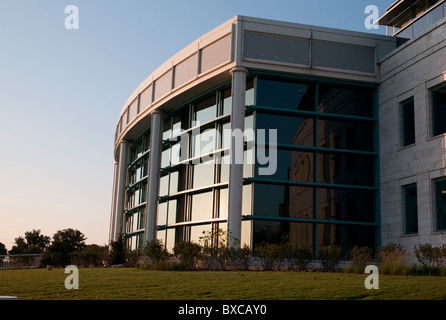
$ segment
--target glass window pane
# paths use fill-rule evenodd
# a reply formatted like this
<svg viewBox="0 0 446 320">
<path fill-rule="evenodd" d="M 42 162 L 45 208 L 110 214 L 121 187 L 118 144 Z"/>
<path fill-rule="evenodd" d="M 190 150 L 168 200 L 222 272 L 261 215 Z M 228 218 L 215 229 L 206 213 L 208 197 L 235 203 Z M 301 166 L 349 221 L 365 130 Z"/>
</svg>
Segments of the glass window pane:
<svg viewBox="0 0 446 320">
<path fill-rule="evenodd" d="M 212 152 L 215 151 L 216 145 L 216 129 L 214 128 L 209 128 L 200 133 L 193 136 L 193 157 L 202 156 L 207 155 Z"/>
<path fill-rule="evenodd" d="M 204 192 L 206 193 L 195 194 L 191 196 L 191 221 L 196 221 L 212 219 L 213 215 L 213 192 Z"/>
<path fill-rule="evenodd" d="M 370 123 L 355 123 L 320 119 L 318 122 L 318 146 L 323 147 L 339 149 L 344 149 L 366 151 L 374 151 L 374 125 Z"/>
<path fill-rule="evenodd" d="M 273 129 L 277 134 L 277 143 L 282 144 L 313 146 L 314 144 L 313 134 L 314 128 L 314 120 L 312 119 L 296 117 L 285 115 L 277 115 L 257 113 L 256 118 L 256 129 L 265 129 L 265 138 L 266 142 L 270 141 L 270 133 Z"/>
<path fill-rule="evenodd" d="M 375 192 L 373 191 L 336 189 L 318 188 L 318 218 L 324 220 L 339 220 L 346 221 L 369 222 L 375 222 Z"/>
<path fill-rule="evenodd" d="M 186 198 L 182 197 L 181 198 L 170 200 L 168 202 L 168 220 L 167 220 L 169 225 L 171 224 L 183 222 L 185 221 L 185 212 L 184 207 L 185 203 L 185 199 Z"/>
<path fill-rule="evenodd" d="M 318 160 L 318 171 L 319 177 L 318 181 L 322 183 L 367 186 L 374 186 L 375 158 L 370 156 L 354 155 L 337 154 L 319 153 Z"/>
<path fill-rule="evenodd" d="M 160 195 L 160 197 L 168 195 L 168 191 L 169 175 L 165 175 L 160 178 L 159 197 Z"/>
<path fill-rule="evenodd" d="M 315 107 L 315 94 L 314 85 L 302 83 L 296 83 L 273 80 L 257 79 L 257 99 L 256 104 L 260 106 L 269 107 L 284 108 L 294 110 L 314 111 Z"/>
<path fill-rule="evenodd" d="M 228 189 L 226 188 L 224 189 L 220 189 L 219 192 L 219 218 L 227 218 L 228 216 Z"/>
<path fill-rule="evenodd" d="M 189 107 L 185 107 L 173 116 L 172 135 L 174 137 L 180 134 L 189 128 Z"/>
<path fill-rule="evenodd" d="M 175 171 L 170 173 L 170 177 L 169 194 L 174 194 L 178 192 L 183 191 L 186 189 L 186 173 L 187 171 L 185 166 L 178 171 Z"/>
<path fill-rule="evenodd" d="M 217 116 L 217 111 L 216 98 L 217 97 L 213 96 L 203 101 L 196 104 L 195 109 L 194 115 L 193 119 L 195 122 L 194 126 L 200 124 L 202 124 L 211 120 L 215 119 Z"/>
<path fill-rule="evenodd" d="M 169 140 L 167 139 L 171 138 L 172 133 L 171 126 L 171 119 L 169 116 L 168 118 L 164 119 L 163 128 L 163 140 Z"/>
<path fill-rule="evenodd" d="M 433 122 L 434 136 L 446 133 L 446 87 L 432 92 L 433 100 Z"/>
<path fill-rule="evenodd" d="M 273 149 L 268 151 L 263 147 L 256 146 L 257 158 L 261 155 L 268 154 L 268 162 L 264 165 L 260 163 L 256 165 L 255 175 L 257 178 L 277 180 L 292 181 L 313 182 L 313 160 L 314 156 L 313 153 L 293 150 Z M 266 175 L 259 171 L 259 168 L 269 167 L 272 169 L 277 168 L 272 175 Z M 271 152 L 275 153 L 277 156 L 271 156 Z M 275 165 L 274 162 L 278 162 Z"/>
<path fill-rule="evenodd" d="M 170 166 L 170 148 L 169 148 L 162 151 L 161 160 L 161 168 L 165 168 Z"/>
<path fill-rule="evenodd" d="M 254 221 L 254 246 L 264 243 L 275 243 L 279 244 L 290 243 L 301 248 L 307 247 L 313 253 L 313 224 L 309 223 L 283 222 L 267 221 Z"/>
<path fill-rule="evenodd" d="M 144 153 L 145 152 L 149 150 L 150 150 L 150 132 L 149 132 L 145 134 L 143 138 L 144 149 Z"/>
<path fill-rule="evenodd" d="M 414 234 L 418 233 L 418 224 L 417 201 L 417 184 L 413 184 L 408 186 L 403 187 L 404 207 L 405 217 L 404 215 L 405 229 L 405 234 Z"/>
<path fill-rule="evenodd" d="M 322 224 L 318 224 L 318 246 L 335 244 L 342 246 L 344 255 L 355 246 L 360 247 L 367 247 L 373 249 L 375 248 L 375 238 L 376 229 L 375 227 L 352 225 L 323 224 Z"/>
<path fill-rule="evenodd" d="M 231 131 L 231 125 L 229 122 L 224 124 L 221 127 L 221 144 L 220 148 L 222 149 L 226 149 L 230 147 Z"/>
<path fill-rule="evenodd" d="M 313 218 L 313 188 L 309 187 L 286 186 L 280 185 L 272 185 L 260 183 L 254 183 L 254 215 L 278 217 L 305 218 Z"/>
<path fill-rule="evenodd" d="M 247 81 L 246 86 L 245 101 L 245 105 L 248 106 L 255 105 L 255 95 L 254 84 L 254 80 L 252 79 Z"/>
<path fill-rule="evenodd" d="M 159 203 L 158 210 L 158 214 L 157 225 L 166 225 L 167 223 L 167 202 L 161 202 L 163 203 Z"/>
<path fill-rule="evenodd" d="M 402 127 L 402 146 L 407 146 L 415 143 L 415 123 L 414 106 L 414 102 L 413 98 L 401 104 Z"/>
<path fill-rule="evenodd" d="M 214 167 L 212 159 L 211 161 L 203 162 L 199 164 L 193 165 L 192 170 L 193 170 L 192 185 L 193 188 L 197 188 L 207 186 L 214 184 Z"/>
<path fill-rule="evenodd" d="M 212 225 L 211 224 L 208 224 L 204 225 L 190 226 L 190 241 L 198 244 L 202 244 L 203 246 L 203 241 L 200 241 L 200 237 L 202 237 L 206 234 L 211 231 L 212 227 Z"/>
<path fill-rule="evenodd" d="M 220 183 L 225 183 L 229 182 L 229 170 L 230 164 L 229 166 L 230 160 L 229 154 L 224 156 L 220 157 L 217 158 L 219 162 L 218 167 L 219 165 L 220 171 Z"/>
<path fill-rule="evenodd" d="M 318 110 L 319 112 L 339 114 L 368 117 L 373 117 L 373 113 L 374 89 L 372 88 L 335 86 L 326 84 L 319 84 L 319 103 Z"/>
<path fill-rule="evenodd" d="M 223 99 L 222 104 L 223 102 L 222 109 L 222 115 L 228 115 L 231 113 L 232 99 L 231 93 L 231 89 L 228 89 L 223 91 Z"/>
<path fill-rule="evenodd" d="M 249 185 L 245 185 L 243 186 L 242 205 L 242 214 L 243 216 L 252 215 L 252 186 L 250 183 Z"/>
<path fill-rule="evenodd" d="M 438 180 L 440 181 L 436 181 L 436 199 L 437 223 L 436 227 L 437 231 L 444 230 L 446 230 L 446 180 Z"/>
</svg>

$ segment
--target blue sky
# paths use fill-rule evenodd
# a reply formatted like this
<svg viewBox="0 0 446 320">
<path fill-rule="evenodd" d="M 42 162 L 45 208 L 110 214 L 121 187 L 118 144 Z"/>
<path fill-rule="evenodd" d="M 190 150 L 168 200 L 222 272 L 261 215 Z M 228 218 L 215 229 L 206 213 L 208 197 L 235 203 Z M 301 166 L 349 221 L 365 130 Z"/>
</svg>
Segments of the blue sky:
<svg viewBox="0 0 446 320">
<path fill-rule="evenodd" d="M 88 243 L 107 244 L 108 238 L 113 172 L 113 142 L 116 123 L 121 110 L 128 97 L 147 76 L 171 56 L 201 36 L 237 14 L 249 16 L 358 31 L 385 34 L 385 28 L 367 30 L 363 24 L 367 16 L 363 11 L 368 4 L 376 5 L 382 15 L 394 0 L 367 1 L 359 0 L 314 0 L 310 1 L 290 0 L 231 0 L 223 1 L 201 0 L 133 0 L 129 1 L 81 0 L 0 0 L 0 135 L 1 139 L 0 168 L 0 241 L 10 250 L 15 238 L 33 229 L 40 229 L 43 234 L 50 236 L 64 228 L 76 228 L 85 234 Z M 79 10 L 79 30 L 67 30 L 64 23 L 67 16 L 64 8 L 69 5 L 76 5 Z"/>
</svg>

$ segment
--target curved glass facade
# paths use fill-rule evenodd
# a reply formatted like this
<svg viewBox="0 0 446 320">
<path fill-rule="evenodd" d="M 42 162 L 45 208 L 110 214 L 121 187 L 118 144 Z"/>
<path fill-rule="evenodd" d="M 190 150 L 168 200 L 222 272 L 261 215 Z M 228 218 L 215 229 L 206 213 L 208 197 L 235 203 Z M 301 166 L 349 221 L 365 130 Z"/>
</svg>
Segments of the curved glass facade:
<svg viewBox="0 0 446 320">
<path fill-rule="evenodd" d="M 304 80 L 259 74 L 247 81 L 245 119 L 245 132 L 244 143 L 242 226 L 242 242 L 254 247 L 261 242 L 291 243 L 309 247 L 316 255 L 318 246 L 335 243 L 341 245 L 347 250 L 354 245 L 373 247 L 377 246 L 378 218 L 377 130 L 376 87 L 369 85 L 349 84 L 311 79 Z M 227 230 L 229 173 L 229 136 L 224 133 L 231 129 L 231 88 L 228 84 L 180 107 L 164 116 L 157 223 L 157 235 L 170 251 L 177 241 L 198 241 L 203 232 L 216 228 Z M 146 206 L 147 164 L 150 151 L 150 134 L 148 130 L 131 144 L 125 227 L 128 248 L 142 247 Z M 261 170 L 265 165 L 264 158 L 267 154 L 277 162 L 274 171 L 266 174 Z"/>
</svg>

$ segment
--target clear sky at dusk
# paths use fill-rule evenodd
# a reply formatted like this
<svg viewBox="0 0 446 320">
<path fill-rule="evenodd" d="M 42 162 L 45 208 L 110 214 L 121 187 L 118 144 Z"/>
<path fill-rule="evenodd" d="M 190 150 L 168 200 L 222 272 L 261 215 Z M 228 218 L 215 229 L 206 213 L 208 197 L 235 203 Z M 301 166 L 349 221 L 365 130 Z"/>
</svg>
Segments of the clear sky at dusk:
<svg viewBox="0 0 446 320">
<path fill-rule="evenodd" d="M 238 14 L 242 15 L 358 31 L 385 34 L 385 28 L 367 30 L 363 24 L 367 16 L 363 11 L 368 4 L 376 5 L 382 14 L 394 1 L 332 0 L 228 0 L 224 1 L 202 0 L 116 0 L 112 1 L 98 0 L 0 0 L 0 224 L 0 241 L 10 250 L 16 238 L 33 229 L 40 229 L 44 235 L 52 237 L 59 229 L 74 228 L 84 233 L 88 243 L 107 244 L 108 239 L 113 173 L 113 145 L 116 122 L 124 103 L 137 86 L 159 66 L 177 52 L 204 34 Z M 70 4 L 79 8 L 79 30 L 65 29 L 65 8 Z"/>
</svg>

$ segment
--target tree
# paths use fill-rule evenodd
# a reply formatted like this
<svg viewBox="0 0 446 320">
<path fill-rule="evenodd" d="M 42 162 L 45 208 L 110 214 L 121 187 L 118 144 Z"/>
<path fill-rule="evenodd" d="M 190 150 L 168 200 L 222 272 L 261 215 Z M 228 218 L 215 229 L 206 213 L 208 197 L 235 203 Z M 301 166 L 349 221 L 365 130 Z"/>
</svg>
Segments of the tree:
<svg viewBox="0 0 446 320">
<path fill-rule="evenodd" d="M 53 236 L 53 240 L 44 253 L 42 260 L 42 264 L 44 265 L 65 266 L 71 263 L 75 254 L 79 252 L 83 248 L 86 246 L 85 242 L 86 238 L 82 232 L 69 228 L 68 229 L 60 230 L 56 232 Z"/>
<path fill-rule="evenodd" d="M 5 245 L 4 244 L 0 242 L 0 255 L 5 255 L 7 254 L 7 250 Z"/>
<path fill-rule="evenodd" d="M 34 230 L 25 232 L 25 237 L 21 237 L 15 238 L 15 244 L 8 253 L 12 254 L 25 254 L 42 253 L 46 247 L 50 242 L 50 237 L 42 235 L 40 230 Z"/>
</svg>

